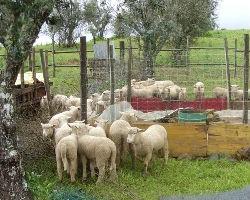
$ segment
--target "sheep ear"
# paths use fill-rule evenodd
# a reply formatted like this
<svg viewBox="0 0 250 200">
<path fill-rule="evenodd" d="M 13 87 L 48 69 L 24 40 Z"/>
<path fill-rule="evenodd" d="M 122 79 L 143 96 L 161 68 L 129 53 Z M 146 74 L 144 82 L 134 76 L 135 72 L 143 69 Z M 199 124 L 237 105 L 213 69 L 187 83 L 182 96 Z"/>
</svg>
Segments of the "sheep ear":
<svg viewBox="0 0 250 200">
<path fill-rule="evenodd" d="M 57 126 L 54 124 L 51 126 L 54 128 Z"/>
<path fill-rule="evenodd" d="M 144 129 L 137 128 L 137 130 L 138 132 L 142 132 L 146 130 Z"/>
</svg>

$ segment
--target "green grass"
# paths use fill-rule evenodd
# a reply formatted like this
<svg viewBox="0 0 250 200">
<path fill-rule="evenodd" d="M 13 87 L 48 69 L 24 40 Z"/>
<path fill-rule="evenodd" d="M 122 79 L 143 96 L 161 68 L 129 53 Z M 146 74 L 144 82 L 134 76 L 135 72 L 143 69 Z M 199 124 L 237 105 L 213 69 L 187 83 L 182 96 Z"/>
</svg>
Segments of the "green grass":
<svg viewBox="0 0 250 200">
<path fill-rule="evenodd" d="M 166 166 L 162 166 L 162 160 L 158 159 L 155 160 L 150 169 L 150 175 L 145 178 L 141 176 L 142 163 L 137 163 L 136 171 L 132 171 L 128 161 L 125 165 L 118 173 L 119 180 L 117 184 L 112 184 L 107 182 L 103 185 L 99 186 L 94 185 L 96 180 L 89 180 L 85 183 L 81 183 L 80 176 L 75 184 L 70 183 L 68 178 L 65 178 L 62 183 L 59 182 L 56 173 L 55 160 L 51 158 L 44 160 L 40 160 L 34 163 L 28 164 L 26 168 L 28 184 L 36 199 L 50 200 L 56 189 L 65 188 L 73 193 L 74 190 L 84 192 L 90 197 L 98 199 L 112 200 L 113 199 L 126 200 L 138 198 L 138 199 L 153 200 L 158 199 L 162 196 L 167 196 L 183 194 L 204 194 L 225 191 L 243 187 L 247 184 L 250 184 L 250 163 L 246 162 L 235 162 L 224 160 L 219 160 L 215 161 L 209 160 L 195 160 L 191 161 L 185 160 L 179 161 L 171 158 Z"/>
</svg>

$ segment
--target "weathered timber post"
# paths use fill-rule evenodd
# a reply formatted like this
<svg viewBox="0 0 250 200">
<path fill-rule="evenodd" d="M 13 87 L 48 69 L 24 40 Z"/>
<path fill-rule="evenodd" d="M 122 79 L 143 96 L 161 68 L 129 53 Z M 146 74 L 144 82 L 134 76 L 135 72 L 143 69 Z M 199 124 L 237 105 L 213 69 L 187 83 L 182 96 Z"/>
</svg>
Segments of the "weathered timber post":
<svg viewBox="0 0 250 200">
<path fill-rule="evenodd" d="M 130 102 L 131 102 L 131 88 L 132 90 L 131 85 L 131 75 L 132 71 L 131 73 L 132 63 L 132 50 L 131 37 L 129 40 L 129 48 L 128 63 L 128 70 L 127 85 L 127 101 Z"/>
<path fill-rule="evenodd" d="M 120 47 L 120 62 L 124 63 L 125 53 L 125 45 L 124 41 L 120 41 L 119 45 Z"/>
<path fill-rule="evenodd" d="M 54 34 L 55 36 L 54 31 L 53 29 L 52 43 L 52 61 L 53 73 L 53 77 L 55 77 L 55 66 L 56 68 L 55 61 L 55 41 L 54 36 L 55 38 Z"/>
<path fill-rule="evenodd" d="M 113 49 L 113 45 L 110 45 L 109 49 L 110 47 L 110 87 L 111 97 L 110 102 L 112 106 L 114 103 L 114 90 L 115 86 L 114 71 L 114 64 Z"/>
<path fill-rule="evenodd" d="M 187 37 L 186 46 L 186 61 L 185 59 L 186 68 L 188 71 L 188 75 L 192 74 L 191 73 L 191 69 L 189 65 L 189 36 Z M 190 77 L 189 75 L 188 77 Z"/>
<path fill-rule="evenodd" d="M 244 82 L 243 99 L 243 123 L 246 124 L 248 123 L 248 92 L 249 74 L 249 34 L 245 34 L 244 37 L 244 46 L 245 44 L 244 53 Z"/>
<path fill-rule="evenodd" d="M 35 85 L 37 83 L 36 76 L 36 71 L 35 66 L 36 68 L 36 64 L 35 59 L 36 61 L 35 56 L 35 48 L 32 48 L 32 77 Z"/>
<path fill-rule="evenodd" d="M 231 107 L 230 102 L 231 104 L 231 88 L 230 73 L 229 55 L 228 50 L 228 43 L 227 38 L 224 38 L 224 44 L 225 56 L 226 66 L 227 82 L 228 91 L 227 100 L 227 108 L 230 109 Z"/>
<path fill-rule="evenodd" d="M 238 51 L 237 46 L 237 39 L 235 39 L 235 43 L 234 54 L 234 78 L 238 77 L 237 76 L 237 49 Z"/>
<path fill-rule="evenodd" d="M 49 79 L 48 70 L 45 63 L 45 59 L 43 49 L 40 49 L 40 52 L 41 64 L 43 72 L 44 82 L 46 93 L 47 98 L 48 102 L 48 105 L 50 116 L 52 116 L 51 101 L 50 88 L 49 83 Z"/>
<path fill-rule="evenodd" d="M 28 57 L 29 72 L 30 71 L 32 71 L 32 52 L 29 52 Z"/>
<path fill-rule="evenodd" d="M 81 104 L 81 120 L 85 120 L 85 123 L 87 123 L 87 86 L 88 82 L 87 75 L 87 65 L 86 61 L 87 57 L 87 51 L 86 40 L 86 36 L 82 36 L 84 37 L 80 37 L 80 86 Z"/>
<path fill-rule="evenodd" d="M 45 50 L 45 65 L 47 69 L 45 70 L 48 70 L 48 50 Z"/>
<path fill-rule="evenodd" d="M 22 90 L 25 86 L 24 83 L 24 62 L 21 66 L 20 73 L 21 86 Z"/>
</svg>

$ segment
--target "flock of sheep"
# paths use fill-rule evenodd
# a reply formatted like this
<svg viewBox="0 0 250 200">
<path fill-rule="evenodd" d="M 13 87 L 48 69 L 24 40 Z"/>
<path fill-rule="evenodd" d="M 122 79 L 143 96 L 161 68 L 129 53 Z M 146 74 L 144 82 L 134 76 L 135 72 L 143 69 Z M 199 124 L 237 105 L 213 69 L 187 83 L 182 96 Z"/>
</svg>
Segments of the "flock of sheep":
<svg viewBox="0 0 250 200">
<path fill-rule="evenodd" d="M 61 109 L 65 111 L 54 115 L 46 124 L 41 124 L 44 138 L 54 138 L 57 167 L 57 171 L 60 181 L 63 177 L 63 170 L 67 172 L 70 176 L 71 181 L 74 183 L 79 161 L 82 165 L 82 180 L 87 180 L 87 160 L 90 165 L 91 178 L 95 176 L 95 168 L 98 168 L 98 178 L 96 183 L 102 182 L 107 174 L 110 181 L 115 181 L 117 178 L 116 168 L 119 167 L 128 151 L 132 158 L 132 166 L 134 166 L 135 158 L 143 161 L 145 166 L 144 171 L 146 175 L 148 166 L 154 152 L 160 152 L 164 158 L 165 164 L 168 159 L 168 148 L 167 133 L 164 127 L 157 125 L 152 125 L 146 130 L 131 126 L 137 119 L 133 111 L 121 112 L 121 117 L 113 122 L 109 128 L 108 120 L 98 119 L 100 120 L 89 119 L 90 124 L 85 124 L 84 121 L 80 121 L 80 99 L 76 97 L 67 97 L 63 95 L 56 95 L 52 101 L 53 109 Z M 99 96 L 96 94 L 92 95 L 88 101 L 88 112 L 90 117 L 92 112 L 98 110 L 100 102 L 106 104 L 110 95 L 106 90 Z M 40 102 L 44 107 L 47 103 L 45 98 Z"/>
<path fill-rule="evenodd" d="M 74 182 L 77 170 L 78 162 L 82 162 L 82 179 L 86 181 L 87 175 L 87 160 L 90 164 L 91 177 L 95 177 L 95 167 L 99 170 L 97 183 L 103 182 L 107 170 L 111 181 L 117 180 L 116 168 L 119 167 L 121 162 L 127 153 L 131 154 L 133 168 L 135 163 L 135 158 L 144 162 L 144 172 L 146 175 L 149 162 L 150 162 L 153 152 L 161 153 L 164 158 L 165 164 L 168 159 L 168 146 L 167 133 L 164 127 L 160 125 L 152 125 L 147 130 L 143 130 L 136 127 L 131 126 L 137 119 L 133 111 L 121 112 L 121 117 L 113 122 L 109 128 L 108 120 L 99 119 L 98 121 L 94 116 L 99 116 L 110 103 L 110 91 L 106 90 L 100 95 L 96 93 L 92 94 L 87 101 L 88 124 L 80 120 L 80 98 L 72 96 L 68 97 L 63 95 L 55 95 L 51 103 L 52 107 L 56 111 L 61 110 L 62 112 L 54 115 L 46 125 L 42 123 L 43 137 L 50 138 L 54 138 L 58 176 L 61 181 L 63 169 L 70 174 L 71 181 Z M 182 88 L 174 84 L 171 80 L 161 81 L 156 81 L 152 78 L 147 80 L 138 82 L 133 79 L 131 83 L 132 89 L 132 96 L 151 98 L 149 97 L 159 96 L 164 99 L 186 99 L 186 88 Z M 115 90 L 115 102 L 124 101 L 127 96 L 127 85 L 122 88 Z M 198 81 L 194 86 L 194 93 L 197 99 L 204 98 L 204 84 Z M 219 87 L 215 87 L 213 91 L 216 98 L 223 98 L 227 96 L 227 89 Z M 232 93 L 235 99 L 241 99 L 243 94 L 237 85 L 232 85 Z M 48 103 L 45 97 L 41 101 L 41 106 L 46 107 Z"/>
</svg>

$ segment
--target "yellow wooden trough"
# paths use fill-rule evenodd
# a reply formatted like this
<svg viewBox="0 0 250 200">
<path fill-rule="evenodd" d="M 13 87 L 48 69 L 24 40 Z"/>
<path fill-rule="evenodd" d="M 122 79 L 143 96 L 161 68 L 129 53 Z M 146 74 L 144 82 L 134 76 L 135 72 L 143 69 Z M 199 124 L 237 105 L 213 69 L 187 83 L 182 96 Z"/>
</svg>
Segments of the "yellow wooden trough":
<svg viewBox="0 0 250 200">
<path fill-rule="evenodd" d="M 250 126 L 241 124 L 232 124 L 220 122 L 216 122 L 208 125 L 204 123 L 159 123 L 165 127 L 168 133 L 169 148 L 171 156 L 175 157 L 186 154 L 194 156 L 209 156 L 209 155 L 221 153 L 221 154 L 234 155 L 236 151 L 243 147 L 250 147 Z M 132 125 L 145 129 L 151 125 L 156 123 L 152 122 L 137 122 Z"/>
</svg>

